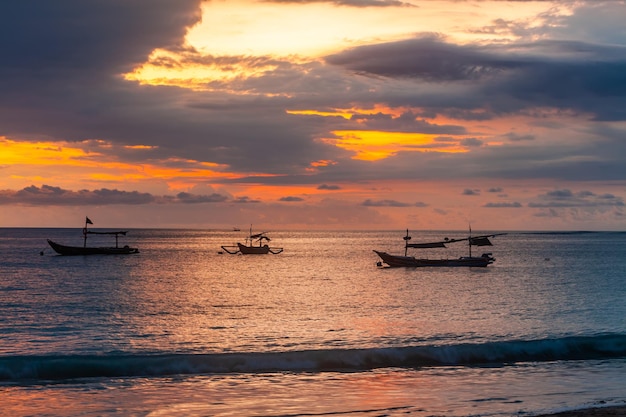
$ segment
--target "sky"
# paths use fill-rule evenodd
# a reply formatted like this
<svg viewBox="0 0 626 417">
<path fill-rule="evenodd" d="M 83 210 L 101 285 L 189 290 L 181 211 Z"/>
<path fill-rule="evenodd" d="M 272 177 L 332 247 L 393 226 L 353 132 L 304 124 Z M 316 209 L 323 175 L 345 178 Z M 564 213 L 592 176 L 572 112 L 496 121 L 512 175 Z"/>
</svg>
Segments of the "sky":
<svg viewBox="0 0 626 417">
<path fill-rule="evenodd" d="M 81 227 L 87 215 L 96 227 L 161 228 L 219 228 L 403 230 L 524 230 L 626 230 L 626 1 L 418 0 L 24 0 L 0 3 L 0 227 Z"/>
</svg>

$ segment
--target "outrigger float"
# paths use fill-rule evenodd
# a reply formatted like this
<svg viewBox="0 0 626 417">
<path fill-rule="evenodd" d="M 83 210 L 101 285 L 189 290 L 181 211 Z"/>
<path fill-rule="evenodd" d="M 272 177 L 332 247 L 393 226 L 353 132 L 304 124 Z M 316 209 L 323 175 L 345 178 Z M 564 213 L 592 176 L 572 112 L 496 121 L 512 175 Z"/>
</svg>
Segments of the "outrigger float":
<svg viewBox="0 0 626 417">
<path fill-rule="evenodd" d="M 229 254 L 236 254 L 240 253 L 244 255 L 251 254 L 269 254 L 267 253 L 278 254 L 283 252 L 283 248 L 272 248 L 266 243 L 272 240 L 266 236 L 266 232 L 252 234 L 252 227 L 250 227 L 250 232 L 245 241 L 245 245 L 239 242 L 235 245 L 224 245 L 220 247 Z"/>
<path fill-rule="evenodd" d="M 406 234 L 403 238 L 405 242 L 405 251 L 404 256 L 396 255 L 392 255 L 385 252 L 373 250 L 380 257 L 381 261 L 377 262 L 377 266 L 382 267 L 386 266 L 389 267 L 485 267 L 493 263 L 495 260 L 491 253 L 484 253 L 480 256 L 472 256 L 472 246 L 493 246 L 489 238 L 506 234 L 502 233 L 476 236 L 471 236 L 471 227 L 468 238 L 454 239 L 450 239 L 446 238 L 442 241 L 418 243 L 409 243 L 411 237 L 407 228 Z M 468 242 L 469 255 L 453 259 L 438 259 L 416 258 L 407 254 L 409 248 L 423 249 L 432 248 L 446 248 L 447 244 L 465 241 Z"/>
<path fill-rule="evenodd" d="M 83 234 L 83 246 L 68 246 L 57 243 L 49 239 L 47 241 L 54 251 L 61 255 L 71 256 L 76 255 L 91 255 L 100 254 L 109 255 L 132 254 L 140 253 L 139 252 L 138 248 L 133 248 L 126 245 L 122 247 L 118 247 L 118 240 L 120 235 L 126 235 L 127 231 L 99 232 L 88 230 L 88 224 L 93 224 L 93 222 L 86 216 L 85 225 L 82 232 Z M 115 235 L 115 247 L 87 247 L 87 237 L 89 234 L 110 235 Z"/>
</svg>

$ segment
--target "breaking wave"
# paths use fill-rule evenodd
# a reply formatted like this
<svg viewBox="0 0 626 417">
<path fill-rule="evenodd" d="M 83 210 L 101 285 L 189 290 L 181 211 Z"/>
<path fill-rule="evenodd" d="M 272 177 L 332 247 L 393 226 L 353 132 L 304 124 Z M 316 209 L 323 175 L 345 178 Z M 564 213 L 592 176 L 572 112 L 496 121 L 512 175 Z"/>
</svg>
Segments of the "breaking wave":
<svg viewBox="0 0 626 417">
<path fill-rule="evenodd" d="M 0 357 L 0 381 L 6 383 L 30 380 L 62 380 L 80 378 L 158 376 L 176 375 L 280 372 L 356 371 L 390 367 L 411 368 L 445 366 L 476 366 L 487 365 L 504 366 L 514 363 L 605 359 L 626 357 L 626 335 L 611 334 L 607 335 L 522 341 L 504 341 L 479 344 L 468 344 L 360 349 L 337 349 L 256 353 L 129 355 L 20 356 Z"/>
</svg>

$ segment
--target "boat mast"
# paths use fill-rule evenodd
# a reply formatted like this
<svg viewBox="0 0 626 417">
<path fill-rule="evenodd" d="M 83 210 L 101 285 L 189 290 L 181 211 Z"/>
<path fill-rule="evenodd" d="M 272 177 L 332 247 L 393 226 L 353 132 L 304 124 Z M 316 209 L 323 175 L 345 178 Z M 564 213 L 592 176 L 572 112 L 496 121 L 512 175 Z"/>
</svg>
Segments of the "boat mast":
<svg viewBox="0 0 626 417">
<path fill-rule="evenodd" d="M 88 218 L 89 217 L 86 217 L 85 222 L 85 227 L 83 229 L 84 243 L 84 247 L 86 247 L 87 235 L 87 226 L 90 222 Z"/>
<path fill-rule="evenodd" d="M 471 223 L 469 226 L 469 236 L 468 240 L 469 254 L 470 259 L 472 256 L 471 248 L 472 244 L 471 231 Z"/>
<path fill-rule="evenodd" d="M 411 236 L 409 236 L 409 232 L 408 227 L 406 231 L 406 235 L 403 239 L 405 240 L 405 252 L 404 256 L 407 256 L 408 244 L 409 240 L 411 240 Z"/>
</svg>

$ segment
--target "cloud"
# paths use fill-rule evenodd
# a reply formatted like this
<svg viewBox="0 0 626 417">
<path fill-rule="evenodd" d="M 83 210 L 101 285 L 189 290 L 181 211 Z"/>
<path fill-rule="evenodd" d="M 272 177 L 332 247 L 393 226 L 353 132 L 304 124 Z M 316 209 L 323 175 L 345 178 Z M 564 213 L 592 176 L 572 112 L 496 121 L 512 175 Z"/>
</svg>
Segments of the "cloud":
<svg viewBox="0 0 626 417">
<path fill-rule="evenodd" d="M 149 193 L 104 188 L 95 190 L 85 190 L 73 191 L 54 186 L 46 185 L 39 187 L 33 185 L 17 191 L 11 190 L 0 190 L 0 205 L 56 206 L 109 205 L 139 205 L 157 203 L 161 204 L 192 203 L 215 203 L 228 201 L 228 197 L 215 193 L 208 195 L 201 195 L 182 192 L 174 196 L 155 196 Z"/>
<path fill-rule="evenodd" d="M 535 140 L 535 136 L 531 135 L 520 135 L 512 132 L 504 135 L 504 137 L 513 142 L 530 141 Z"/>
<path fill-rule="evenodd" d="M 192 194 L 185 192 L 179 192 L 176 197 L 178 202 L 187 203 L 209 203 L 222 202 L 226 201 L 229 197 L 215 193 L 209 195 L 200 195 Z"/>
<path fill-rule="evenodd" d="M 115 0 L 88 2 L 81 0 L 26 0 L 4 3 L 0 15 L 0 108 L 0 135 L 19 141 L 40 141 L 82 144 L 87 140 L 108 145 L 107 161 L 172 167 L 182 160 L 189 166 L 219 166 L 220 176 L 188 176 L 188 171 L 170 181 L 220 184 L 220 189 L 241 184 L 308 184 L 321 190 L 342 190 L 337 184 L 363 184 L 367 181 L 493 179 L 489 182 L 523 179 L 604 181 L 626 179 L 626 130 L 620 121 L 626 120 L 626 37 L 622 2 L 577 2 L 567 6 L 568 14 L 557 15 L 556 8 L 527 20 L 500 20 L 491 27 L 479 28 L 494 34 L 487 42 L 457 44 L 453 35 L 422 34 L 398 42 L 381 42 L 340 51 L 325 60 L 255 55 L 237 56 L 204 55 L 185 44 L 185 33 L 200 20 L 200 9 L 208 7 L 199 0 Z M 165 196 L 118 190 L 128 186 L 120 182 L 95 191 L 102 185 L 62 186 L 76 191 L 43 187 L 18 194 L 9 190 L 0 192 L 0 204 L 84 204 L 85 200 L 119 204 L 184 203 L 256 203 L 260 197 L 226 197 L 212 191 Z M 460 144 L 463 152 L 443 155 L 434 148 L 424 152 L 401 151 L 375 163 L 351 159 L 354 154 L 333 145 L 334 132 L 356 130 L 438 134 L 438 144 Z M 241 68 L 254 71 L 255 77 L 240 76 L 230 80 L 197 80 L 196 90 L 181 86 L 147 85 L 125 80 L 122 75 L 146 63 L 155 49 L 168 49 L 172 58 L 159 58 L 163 66 L 175 67 L 191 64 L 213 68 Z M 560 198 L 547 194 L 532 201 L 535 205 L 574 204 L 619 208 L 623 200 L 614 194 L 579 195 Z M 406 198 L 381 194 L 359 207 L 415 207 Z M 327 4 L 347 6 L 400 6 L 401 1 L 331 1 Z M 288 113 L 291 109 L 326 111 L 333 116 Z M 13 188 L 43 181 L 29 173 L 26 180 Z M 81 161 L 99 162 L 96 150 L 91 150 Z M 131 145 L 150 145 L 150 151 L 122 150 Z M 170 180 L 154 178 L 150 190 Z M 467 189 L 463 195 L 478 195 L 480 190 Z M 6 172 L 14 169 L 10 163 L 4 163 Z M 333 161 L 317 166 L 313 161 Z"/>
<path fill-rule="evenodd" d="M 197 52 L 184 46 L 187 30 L 201 19 L 201 0 L 139 0 L 131 2 L 120 0 L 85 2 L 79 0 L 47 1 L 26 0 L 3 5 L 0 17 L 0 46 L 3 56 L 0 66 L 0 106 L 8 110 L 0 113 L 0 136 L 15 138 L 45 137 L 53 140 L 78 141 L 100 139 L 113 144 L 154 146 L 148 158 L 166 160 L 173 157 L 204 162 L 215 162 L 241 172 L 261 172 L 288 173 L 290 169 L 305 169 L 309 165 L 311 155 L 319 155 L 318 160 L 330 159 L 330 146 L 313 142 L 318 127 L 309 127 L 285 113 L 284 98 L 262 100 L 252 104 L 253 99 L 221 93 L 213 95 L 160 86 L 148 87 L 124 80 L 122 76 L 148 61 L 151 54 L 157 47 L 188 56 L 199 56 Z M 268 58 L 230 57 L 233 66 L 237 61 L 259 59 L 267 64 Z M 142 155 L 126 155 L 119 153 L 120 158 L 139 159 Z M 283 83 L 277 75 L 273 77 L 276 88 Z M 269 63 L 281 66 L 274 60 Z"/>
<path fill-rule="evenodd" d="M 250 197 L 246 196 L 240 196 L 242 197 L 237 197 L 231 201 L 234 203 L 242 204 L 255 203 L 260 203 L 260 200 L 251 199 Z"/>
<path fill-rule="evenodd" d="M 326 57 L 327 62 L 361 74 L 386 77 L 390 79 L 424 81 L 431 83 L 453 83 L 465 97 L 455 105 L 448 101 L 459 94 L 440 95 L 446 106 L 459 108 L 453 113 L 459 118 L 463 107 L 489 109 L 484 116 L 539 107 L 543 106 L 574 110 L 593 114 L 597 120 L 626 120 L 626 110 L 622 107 L 626 100 L 626 48 L 618 43 L 602 44 L 582 41 L 544 38 L 538 41 L 528 41 L 524 39 L 512 43 L 476 44 L 457 45 L 439 35 L 428 34 L 412 39 L 356 47 Z M 602 5 L 623 17 L 622 5 L 606 3 Z M 532 140 L 532 135 L 511 135 L 510 140 Z M 590 9 L 582 7 L 575 11 L 575 17 L 583 15 Z M 561 25 L 576 21 L 572 18 L 563 18 Z M 475 117 L 477 113 L 466 111 L 467 118 Z M 552 29 L 547 26 L 541 29 L 548 33 Z"/>
<path fill-rule="evenodd" d="M 506 56 L 493 53 L 487 48 L 476 46 L 461 46 L 446 42 L 441 36 L 429 34 L 420 38 L 357 47 L 326 57 L 328 63 L 342 66 L 354 71 L 389 77 L 414 78 L 435 82 L 448 81 L 476 80 L 507 69 L 519 67 L 521 63 Z"/>
<path fill-rule="evenodd" d="M 463 126 L 451 124 L 432 123 L 423 119 L 429 115 L 424 111 L 410 111 L 404 111 L 398 115 L 384 114 L 379 112 L 371 114 L 355 114 L 350 117 L 350 121 L 354 122 L 358 122 L 360 129 L 366 129 L 396 132 L 415 132 L 452 135 L 462 135 L 468 132 Z"/>
<path fill-rule="evenodd" d="M 53 2 L 38 0 L 26 0 L 3 4 L 0 31 L 0 48 L 3 52 L 3 60 L 11 65 L 0 65 L 1 85 L 13 93 L 17 87 L 26 88 L 25 82 L 37 82 L 33 87 L 50 86 L 41 91 L 43 99 L 49 98 L 54 89 L 50 85 L 51 79 L 64 79 L 79 84 L 86 78 L 108 78 L 113 75 L 132 70 L 133 66 L 145 61 L 155 47 L 176 48 L 182 44 L 187 29 L 200 20 L 200 0 L 182 0 L 174 2 L 167 0 L 134 1 L 116 0 L 85 2 L 78 0 L 64 0 Z M 26 73 L 31 68 L 38 68 L 37 75 Z M 21 36 L 12 36 L 18 32 Z"/>
<path fill-rule="evenodd" d="M 471 196 L 475 196 L 480 195 L 480 190 L 478 189 L 464 189 L 462 193 L 462 195 Z"/>
<path fill-rule="evenodd" d="M 300 197 L 292 196 L 287 196 L 279 199 L 279 201 L 288 202 L 297 202 L 304 201 L 304 199 Z"/>
<path fill-rule="evenodd" d="M 484 142 L 483 141 L 476 138 L 465 138 L 460 141 L 460 144 L 467 147 L 478 147 L 482 146 Z"/>
<path fill-rule="evenodd" d="M 523 37 L 516 42 L 457 45 L 443 36 L 429 34 L 398 42 L 386 42 L 349 49 L 327 57 L 327 65 L 316 60 L 297 63 L 271 56 L 206 56 L 184 45 L 186 29 L 199 21 L 201 0 L 128 2 L 120 0 L 92 3 L 71 0 L 40 3 L 29 0 L 6 5 L 0 18 L 0 46 L 4 54 L 0 67 L 0 107 L 0 135 L 15 137 L 46 136 L 75 142 L 95 137 L 114 144 L 155 146 L 150 152 L 117 154 L 133 162 L 178 159 L 215 163 L 242 174 L 234 181 L 271 184 L 336 182 L 343 179 L 406 178 L 441 175 L 445 178 L 461 178 L 485 173 L 496 176 L 524 178 L 625 178 L 623 130 L 616 125 L 612 131 L 587 130 L 590 139 L 571 150 L 545 149 L 542 144 L 521 154 L 509 147 L 489 148 L 486 141 L 458 123 L 427 120 L 442 115 L 469 120 L 487 120 L 519 111 L 530 112 L 545 106 L 591 113 L 597 119 L 615 119 L 626 107 L 623 77 L 626 52 L 619 42 L 608 42 L 608 35 L 617 36 L 623 25 L 617 23 L 622 8 L 606 3 L 600 7 L 577 7 L 571 16 L 560 16 L 558 39 L 549 39 L 555 25 L 532 26 L 536 42 Z M 453 139 L 468 148 L 467 155 L 450 155 L 444 159 L 435 154 L 396 155 L 386 164 L 353 163 L 351 154 L 321 140 L 336 130 L 362 129 L 472 136 Z M 242 77 L 233 82 L 210 81 L 214 91 L 206 92 L 159 86 L 143 86 L 122 79 L 120 75 L 144 63 L 156 47 L 178 53 L 182 61 L 162 59 L 165 65 L 175 66 L 190 63 L 255 69 L 273 67 L 252 78 Z M 373 107 L 377 102 L 404 110 L 400 113 L 354 114 L 350 119 L 289 115 L 284 109 Z M 584 20 L 585 31 L 603 29 L 602 42 L 586 42 L 572 38 Z M 503 135 L 512 144 L 541 142 L 537 134 L 520 132 Z M 336 165 L 322 167 L 313 175 L 306 171 L 314 160 L 334 160 Z M 585 14 L 606 16 L 608 25 L 585 21 Z M 382 6 L 399 2 L 354 1 L 342 4 Z M 571 155 L 599 155 L 592 161 L 573 157 L 561 158 L 563 151 Z M 532 165 L 539 154 L 547 161 L 541 168 Z M 29 33 L 14 42 L 10 33 Z M 252 176 L 262 171 L 276 176 Z"/>
<path fill-rule="evenodd" d="M 58 206 L 75 205 L 99 205 L 122 204 L 145 204 L 155 202 L 155 198 L 150 193 L 141 193 L 136 191 L 126 192 L 128 191 L 111 190 L 105 188 L 91 191 L 87 190 L 73 191 L 63 189 L 59 187 L 44 185 L 40 188 L 33 185 L 18 191 L 6 190 L 0 191 L 0 204 L 6 205 L 11 204 L 30 205 L 34 206 L 41 205 L 54 205 Z"/>
<path fill-rule="evenodd" d="M 522 207 L 522 204 L 518 202 L 490 202 L 492 203 L 487 203 L 482 207 L 493 208 L 518 208 Z"/>
<path fill-rule="evenodd" d="M 398 1 L 399 0 L 261 0 L 267 3 L 288 4 L 306 4 L 327 3 L 336 5 L 362 8 L 367 7 L 417 7 L 410 3 Z"/>
<path fill-rule="evenodd" d="M 317 187 L 318 190 L 340 190 L 341 188 L 341 187 L 337 185 L 322 184 Z"/>
<path fill-rule="evenodd" d="M 543 218 L 558 219 L 563 222 L 568 222 L 576 224 L 593 224 L 601 219 L 605 221 L 620 221 L 624 216 L 624 202 L 622 198 L 610 193 L 597 193 L 588 190 L 574 191 L 567 189 L 555 189 L 539 195 L 534 200 L 528 203 L 528 207 L 538 210 L 531 215 L 538 218 Z"/>
<path fill-rule="evenodd" d="M 366 199 L 362 204 L 363 206 L 370 207 L 426 207 L 427 204 L 419 202 L 413 204 L 405 203 L 394 200 L 384 199 L 386 200 L 376 200 Z"/>
<path fill-rule="evenodd" d="M 538 196 L 536 200 L 528 204 L 529 207 L 536 208 L 568 208 L 579 207 L 583 208 L 604 207 L 624 207 L 624 202 L 622 198 L 609 193 L 600 194 L 596 194 L 590 191 L 580 191 L 575 193 L 568 189 L 557 189 Z"/>
</svg>

